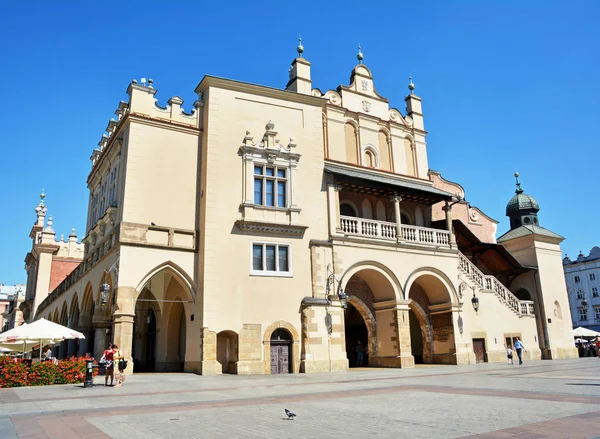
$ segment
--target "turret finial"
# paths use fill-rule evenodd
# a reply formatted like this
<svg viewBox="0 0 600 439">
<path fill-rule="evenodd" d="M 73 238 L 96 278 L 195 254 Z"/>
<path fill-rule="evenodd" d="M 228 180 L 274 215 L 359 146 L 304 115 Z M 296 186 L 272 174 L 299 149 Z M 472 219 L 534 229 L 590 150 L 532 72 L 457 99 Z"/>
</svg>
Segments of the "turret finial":
<svg viewBox="0 0 600 439">
<path fill-rule="evenodd" d="M 409 77 L 409 82 L 408 89 L 410 90 L 410 94 L 414 94 L 415 86 L 415 85 L 412 80 L 412 76 L 410 74 Z"/>
<path fill-rule="evenodd" d="M 299 43 L 296 50 L 297 50 L 300 59 L 301 58 L 303 57 L 304 48 L 302 44 L 302 39 L 300 35 L 299 36 L 298 40 L 299 42 Z"/>
<path fill-rule="evenodd" d="M 358 51 L 357 58 L 359 62 L 359 64 L 362 64 L 363 62 L 364 56 L 361 50 L 361 46 L 359 42 L 358 47 Z"/>
<path fill-rule="evenodd" d="M 523 193 L 523 189 L 521 187 L 519 179 L 519 173 L 515 171 L 514 176 L 516 179 L 516 193 L 519 194 Z"/>
</svg>

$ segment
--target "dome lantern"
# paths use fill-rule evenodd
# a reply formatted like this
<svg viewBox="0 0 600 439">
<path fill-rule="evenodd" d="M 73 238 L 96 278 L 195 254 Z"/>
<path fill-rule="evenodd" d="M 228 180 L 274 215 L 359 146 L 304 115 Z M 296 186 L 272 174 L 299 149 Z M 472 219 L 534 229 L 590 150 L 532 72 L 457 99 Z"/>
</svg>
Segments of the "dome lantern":
<svg viewBox="0 0 600 439">
<path fill-rule="evenodd" d="M 535 198 L 525 193 L 522 188 L 519 179 L 519 174 L 517 171 L 514 175 L 516 179 L 516 187 L 515 194 L 509 201 L 506 207 L 506 214 L 510 219 L 510 224 L 511 230 L 523 226 L 535 226 L 539 225 L 538 222 L 537 212 L 539 211 L 539 204 Z"/>
</svg>

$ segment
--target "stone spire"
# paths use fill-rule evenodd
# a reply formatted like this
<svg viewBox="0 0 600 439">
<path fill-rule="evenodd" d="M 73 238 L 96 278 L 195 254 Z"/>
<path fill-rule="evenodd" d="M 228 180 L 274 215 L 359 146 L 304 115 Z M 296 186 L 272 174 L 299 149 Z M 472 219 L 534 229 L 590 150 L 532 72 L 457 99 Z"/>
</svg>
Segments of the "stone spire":
<svg viewBox="0 0 600 439">
<path fill-rule="evenodd" d="M 296 49 L 298 56 L 293 61 L 289 70 L 289 80 L 286 86 L 286 90 L 308 95 L 312 95 L 311 66 L 310 62 L 303 58 L 304 48 L 301 37 L 299 39 L 299 43 Z"/>
<path fill-rule="evenodd" d="M 409 83 L 408 87 L 410 91 L 409 95 L 405 97 L 406 106 L 406 110 L 407 116 L 413 119 L 413 127 L 417 129 L 424 130 L 424 123 L 422 109 L 422 102 L 421 98 L 414 93 L 415 85 L 412 80 L 412 76 L 409 76 Z"/>
<path fill-rule="evenodd" d="M 37 205 L 35 209 L 36 213 L 36 221 L 35 226 L 43 228 L 44 227 L 45 217 L 47 209 L 45 206 L 44 202 L 45 194 L 43 189 L 40 195 L 40 201 L 38 205 Z"/>
</svg>

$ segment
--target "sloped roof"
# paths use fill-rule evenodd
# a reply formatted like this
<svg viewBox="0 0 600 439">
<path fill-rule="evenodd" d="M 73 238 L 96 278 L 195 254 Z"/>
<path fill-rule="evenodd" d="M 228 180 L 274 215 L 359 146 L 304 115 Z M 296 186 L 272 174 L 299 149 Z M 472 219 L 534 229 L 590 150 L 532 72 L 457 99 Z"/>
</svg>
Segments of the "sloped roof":
<svg viewBox="0 0 600 439">
<path fill-rule="evenodd" d="M 562 240 L 565 238 L 549 230 L 539 226 L 533 225 L 523 225 L 515 229 L 509 231 L 500 237 L 496 241 L 501 242 L 529 235 L 535 234 L 545 236 Z"/>
</svg>

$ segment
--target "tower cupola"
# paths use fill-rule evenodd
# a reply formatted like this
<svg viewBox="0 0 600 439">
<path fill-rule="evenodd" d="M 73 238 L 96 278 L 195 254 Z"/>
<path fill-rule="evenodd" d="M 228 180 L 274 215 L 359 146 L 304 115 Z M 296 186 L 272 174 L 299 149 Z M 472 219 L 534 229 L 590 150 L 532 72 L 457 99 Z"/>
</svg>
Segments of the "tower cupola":
<svg viewBox="0 0 600 439">
<path fill-rule="evenodd" d="M 538 226 L 538 220 L 537 213 L 539 210 L 539 204 L 535 198 L 525 193 L 521 187 L 519 179 L 519 174 L 517 171 L 514 175 L 516 179 L 516 189 L 515 194 L 509 201 L 506 207 L 506 214 L 510 220 L 510 226 L 511 230 L 515 229 L 521 226 L 533 225 Z"/>
</svg>

